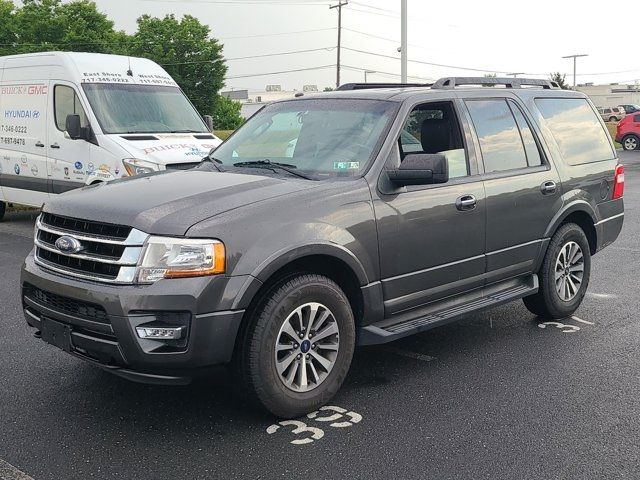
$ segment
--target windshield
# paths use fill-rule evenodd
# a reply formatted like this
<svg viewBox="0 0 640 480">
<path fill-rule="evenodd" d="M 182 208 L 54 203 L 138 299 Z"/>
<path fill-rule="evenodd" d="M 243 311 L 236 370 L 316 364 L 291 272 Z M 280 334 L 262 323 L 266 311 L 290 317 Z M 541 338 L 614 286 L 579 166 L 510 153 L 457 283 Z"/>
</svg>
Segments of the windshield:
<svg viewBox="0 0 640 480">
<path fill-rule="evenodd" d="M 209 133 L 206 126 L 195 109 L 180 89 L 176 87 L 147 85 L 113 84 L 83 84 L 84 91 L 103 131 L 106 134 L 143 133 L 178 133 L 182 132 Z"/>
<path fill-rule="evenodd" d="M 257 113 L 226 142 L 213 152 L 212 157 L 226 165 L 269 160 L 273 163 L 281 163 L 322 176 L 354 176 L 363 172 L 383 141 L 383 133 L 391 122 L 396 107 L 394 102 L 344 99 L 318 99 L 289 101 L 269 105 Z"/>
</svg>

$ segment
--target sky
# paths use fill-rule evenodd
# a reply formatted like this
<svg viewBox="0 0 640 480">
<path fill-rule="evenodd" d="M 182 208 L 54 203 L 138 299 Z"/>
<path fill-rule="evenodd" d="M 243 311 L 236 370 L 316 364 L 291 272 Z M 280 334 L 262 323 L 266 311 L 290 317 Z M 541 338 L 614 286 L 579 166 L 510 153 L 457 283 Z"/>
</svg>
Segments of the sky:
<svg viewBox="0 0 640 480">
<path fill-rule="evenodd" d="M 551 71 L 566 73 L 568 83 L 572 84 L 573 61 L 562 56 L 576 54 L 590 55 L 578 60 L 578 83 L 633 83 L 640 80 L 640 60 L 624 51 L 625 34 L 615 15 L 603 15 L 604 5 L 591 7 L 582 1 L 538 0 L 534 2 L 486 0 L 482 1 L 463 0 L 439 2 L 408 0 L 409 81 L 424 82 L 445 76 L 481 76 L 485 73 L 525 73 L 527 77 L 546 78 Z M 120 30 L 135 32 L 136 18 L 145 13 L 154 16 L 191 14 L 209 26 L 213 36 L 224 44 L 224 55 L 228 60 L 227 89 L 263 90 L 267 84 L 279 84 L 286 90 L 301 90 L 303 85 L 336 86 L 337 9 L 329 9 L 331 2 L 311 0 L 95 0 L 99 10 L 106 12 Z M 363 81 L 367 69 L 369 81 L 388 82 L 399 81 L 400 65 L 398 49 L 400 45 L 400 0 L 352 0 L 343 8 L 342 65 L 342 83 Z M 258 58 L 238 58 L 303 50 L 304 52 Z M 308 68 L 300 72 L 256 76 L 260 74 Z"/>
</svg>

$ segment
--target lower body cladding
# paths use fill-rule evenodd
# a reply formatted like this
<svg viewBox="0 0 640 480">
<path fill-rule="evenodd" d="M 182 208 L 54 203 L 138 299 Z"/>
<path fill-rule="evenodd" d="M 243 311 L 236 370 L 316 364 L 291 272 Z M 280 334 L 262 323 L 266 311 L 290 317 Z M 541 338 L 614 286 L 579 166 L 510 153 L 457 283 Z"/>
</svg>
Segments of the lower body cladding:
<svg viewBox="0 0 640 480">
<path fill-rule="evenodd" d="M 37 336 L 73 355 L 88 361 L 110 372 L 134 381 L 159 384 L 188 384 L 194 376 L 210 367 L 230 362 L 244 310 L 215 311 L 213 306 L 221 303 L 230 282 L 244 283 L 247 279 L 240 277 L 198 278 L 162 281 L 149 285 L 133 285 L 117 286 L 86 282 L 60 276 L 39 267 L 30 255 L 25 262 L 21 277 L 23 309 L 27 323 L 38 330 Z"/>
</svg>

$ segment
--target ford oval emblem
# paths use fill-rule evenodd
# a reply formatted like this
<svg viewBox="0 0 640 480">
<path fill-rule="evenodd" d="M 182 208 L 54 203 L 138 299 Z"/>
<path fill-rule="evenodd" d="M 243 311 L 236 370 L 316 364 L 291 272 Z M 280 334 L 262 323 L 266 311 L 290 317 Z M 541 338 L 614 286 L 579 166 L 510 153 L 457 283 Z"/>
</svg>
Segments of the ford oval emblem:
<svg viewBox="0 0 640 480">
<path fill-rule="evenodd" d="M 83 247 L 79 240 L 73 237 L 65 235 L 58 238 L 55 243 L 55 246 L 60 252 L 68 254 L 73 254 L 81 252 L 83 249 Z"/>
</svg>

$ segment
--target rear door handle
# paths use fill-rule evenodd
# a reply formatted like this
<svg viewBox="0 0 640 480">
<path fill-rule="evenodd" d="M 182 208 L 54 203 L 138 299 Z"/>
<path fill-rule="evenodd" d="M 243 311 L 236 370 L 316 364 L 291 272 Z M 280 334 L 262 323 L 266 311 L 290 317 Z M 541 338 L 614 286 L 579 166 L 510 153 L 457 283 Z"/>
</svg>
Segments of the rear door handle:
<svg viewBox="0 0 640 480">
<path fill-rule="evenodd" d="M 541 185 L 540 189 L 542 194 L 545 195 L 550 195 L 555 193 L 557 188 L 557 186 L 555 182 L 551 181 L 546 181 Z"/>
<path fill-rule="evenodd" d="M 45 146 L 45 144 L 39 141 L 34 145 L 37 147 L 44 148 Z"/>
<path fill-rule="evenodd" d="M 59 144 L 57 143 L 55 143 L 50 146 L 50 147 L 54 149 L 59 149 L 61 148 Z"/>
<path fill-rule="evenodd" d="M 460 197 L 456 201 L 456 208 L 461 211 L 466 211 L 475 209 L 477 202 L 476 198 L 472 195 L 465 195 Z"/>
</svg>

